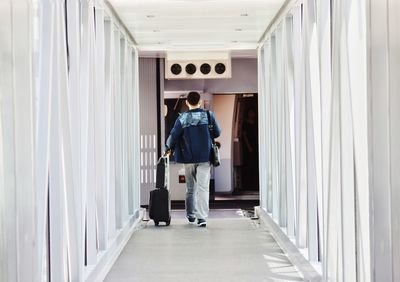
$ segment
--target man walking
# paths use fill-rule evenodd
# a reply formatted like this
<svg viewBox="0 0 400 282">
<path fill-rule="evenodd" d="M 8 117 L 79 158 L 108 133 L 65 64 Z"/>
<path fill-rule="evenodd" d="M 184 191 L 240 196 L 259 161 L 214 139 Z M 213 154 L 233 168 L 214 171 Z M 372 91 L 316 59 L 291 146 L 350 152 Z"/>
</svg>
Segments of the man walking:
<svg viewBox="0 0 400 282">
<path fill-rule="evenodd" d="M 181 114 L 177 119 L 171 131 L 166 143 L 167 152 L 173 150 L 175 161 L 179 163 L 184 163 L 185 168 L 186 188 L 186 213 L 189 223 L 194 223 L 196 218 L 198 227 L 206 227 L 206 220 L 208 216 L 209 208 L 209 192 L 211 145 L 212 143 L 208 124 L 209 124 L 207 112 L 201 108 L 200 94 L 197 92 L 190 92 L 187 97 L 186 103 L 189 108 L 189 110 Z M 221 131 L 216 121 L 213 113 L 209 111 L 210 121 L 214 129 L 214 138 L 218 137 Z"/>
</svg>

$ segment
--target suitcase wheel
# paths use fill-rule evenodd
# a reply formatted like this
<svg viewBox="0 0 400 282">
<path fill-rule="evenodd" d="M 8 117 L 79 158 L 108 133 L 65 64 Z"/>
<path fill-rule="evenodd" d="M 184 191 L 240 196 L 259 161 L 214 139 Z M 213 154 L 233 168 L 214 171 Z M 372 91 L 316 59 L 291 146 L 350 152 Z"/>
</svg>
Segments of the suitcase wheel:
<svg viewBox="0 0 400 282">
<path fill-rule="evenodd" d="M 166 220 L 166 226 L 169 226 L 171 221 L 171 220 L 170 218 L 167 222 Z"/>
<path fill-rule="evenodd" d="M 155 225 L 155 226 L 159 226 L 159 222 L 158 221 L 154 221 Z"/>
</svg>

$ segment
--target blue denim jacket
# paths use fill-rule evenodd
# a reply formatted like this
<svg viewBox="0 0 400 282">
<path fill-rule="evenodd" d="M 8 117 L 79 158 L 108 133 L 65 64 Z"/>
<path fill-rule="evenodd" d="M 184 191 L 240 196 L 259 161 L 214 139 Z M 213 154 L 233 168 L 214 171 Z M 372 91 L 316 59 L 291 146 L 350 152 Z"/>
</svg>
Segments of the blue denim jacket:
<svg viewBox="0 0 400 282">
<path fill-rule="evenodd" d="M 208 124 L 207 112 L 202 109 L 193 109 L 195 110 L 190 110 L 183 113 L 178 117 L 174 125 L 166 142 L 166 148 L 174 150 L 174 157 L 176 162 L 181 163 L 198 163 L 210 161 L 211 153 L 211 141 Z M 211 123 L 213 124 L 214 130 L 214 138 L 220 136 L 221 131 L 215 119 L 214 113 L 210 112 Z"/>
</svg>

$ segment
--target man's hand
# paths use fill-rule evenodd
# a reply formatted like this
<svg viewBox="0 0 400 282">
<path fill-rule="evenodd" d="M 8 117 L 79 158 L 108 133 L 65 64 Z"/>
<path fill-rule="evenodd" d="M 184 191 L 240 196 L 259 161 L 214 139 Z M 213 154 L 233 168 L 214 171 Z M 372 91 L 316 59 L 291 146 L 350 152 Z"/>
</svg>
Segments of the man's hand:
<svg viewBox="0 0 400 282">
<path fill-rule="evenodd" d="M 164 156 L 168 156 L 168 157 L 172 154 L 172 150 L 171 149 L 167 149 L 164 153 Z"/>
</svg>

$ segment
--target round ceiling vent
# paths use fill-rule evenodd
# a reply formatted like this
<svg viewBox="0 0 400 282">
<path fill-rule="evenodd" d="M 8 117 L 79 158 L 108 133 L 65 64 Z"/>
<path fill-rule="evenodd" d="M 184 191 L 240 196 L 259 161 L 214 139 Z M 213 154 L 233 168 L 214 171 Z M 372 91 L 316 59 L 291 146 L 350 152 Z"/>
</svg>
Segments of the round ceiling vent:
<svg viewBox="0 0 400 282">
<path fill-rule="evenodd" d="M 181 73 L 182 69 L 181 65 L 174 63 L 176 64 L 173 64 L 170 68 L 171 72 L 175 75 L 179 75 Z"/>
<path fill-rule="evenodd" d="M 226 70 L 226 66 L 222 63 L 217 63 L 215 66 L 215 72 L 218 74 L 223 74 Z"/>
<path fill-rule="evenodd" d="M 207 63 L 203 63 L 200 68 L 201 73 L 206 74 L 210 73 L 211 69 L 211 66 Z"/>
<path fill-rule="evenodd" d="M 190 63 L 186 65 L 185 69 L 187 73 L 191 75 L 195 73 L 196 71 L 196 66 L 194 64 Z"/>
</svg>

